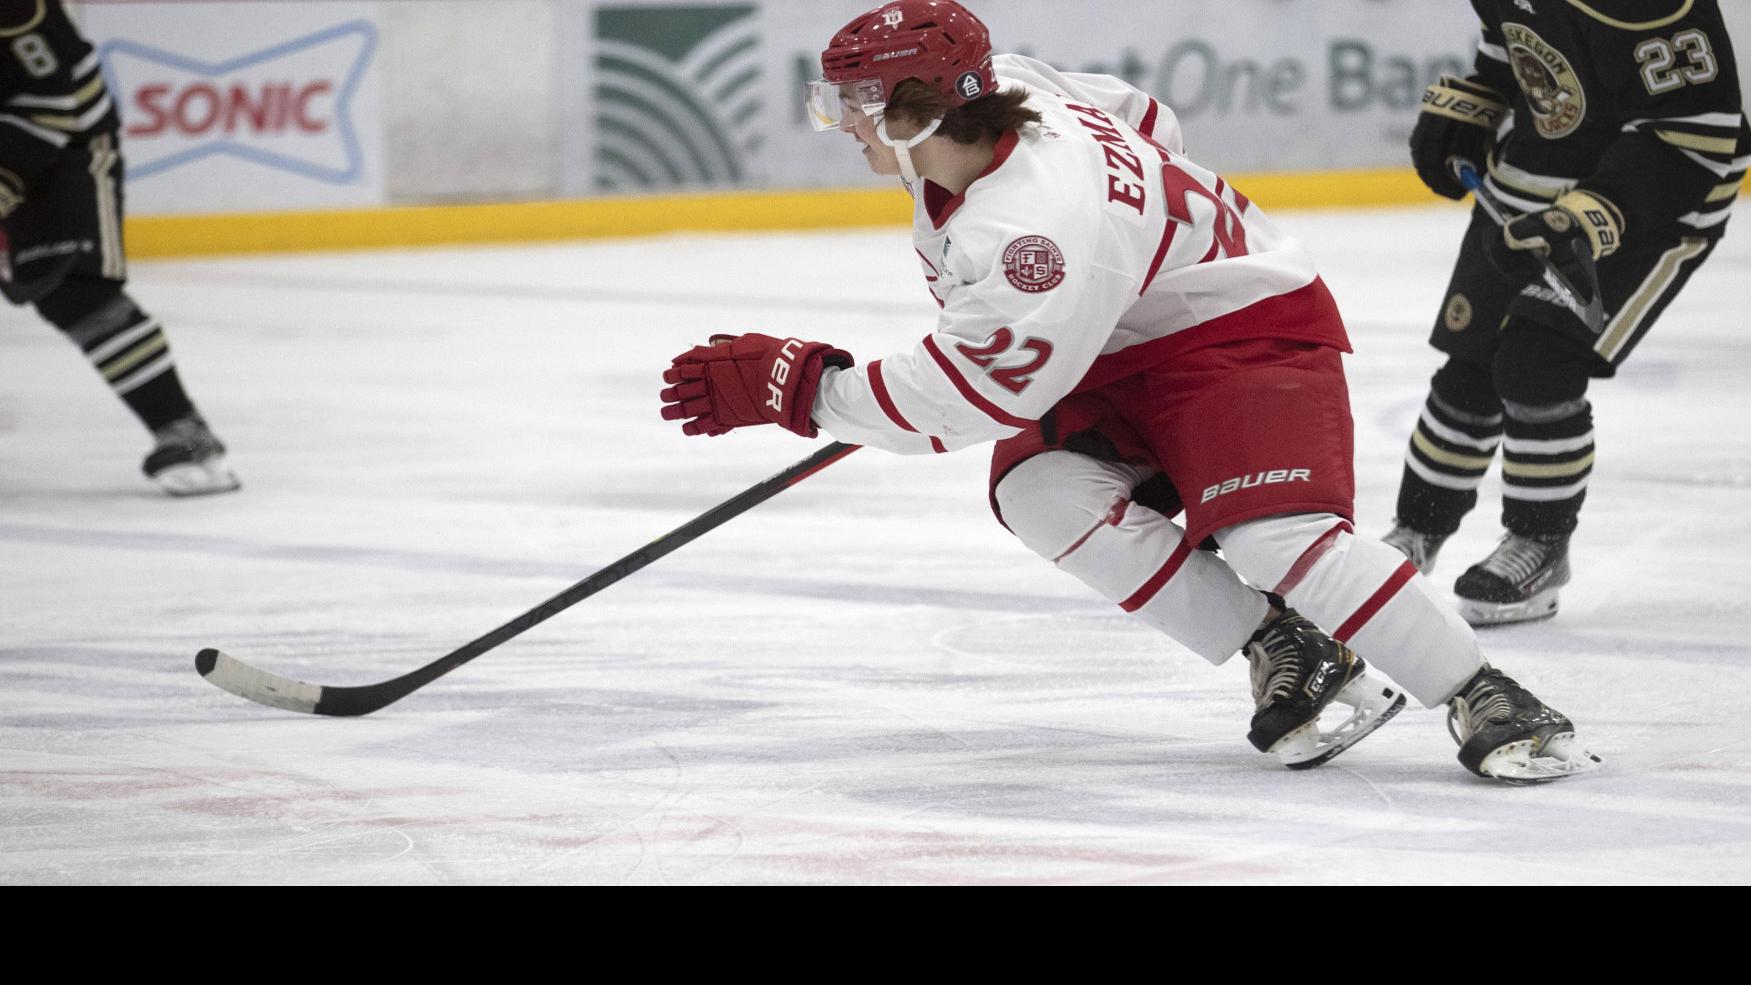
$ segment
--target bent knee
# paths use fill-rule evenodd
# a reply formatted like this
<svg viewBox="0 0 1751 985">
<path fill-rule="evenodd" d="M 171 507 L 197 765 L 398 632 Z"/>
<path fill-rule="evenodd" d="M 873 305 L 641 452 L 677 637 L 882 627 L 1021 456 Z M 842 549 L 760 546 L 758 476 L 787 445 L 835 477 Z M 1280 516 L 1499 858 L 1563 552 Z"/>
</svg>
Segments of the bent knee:
<svg viewBox="0 0 1751 985">
<path fill-rule="evenodd" d="M 87 333 L 94 315 L 101 321 L 111 321 L 123 318 L 135 309 L 131 300 L 124 295 L 122 282 L 105 278 L 74 275 L 67 277 L 34 302 L 40 315 L 66 333 L 75 336 Z M 113 317 L 103 317 L 103 313 L 117 311 Z"/>
<path fill-rule="evenodd" d="M 1580 399 L 1586 392 L 1595 358 L 1590 349 L 1554 331 L 1535 324 L 1512 323 L 1504 333 L 1490 368 L 1492 383 L 1503 401 L 1524 405 L 1547 405 Z"/>
<path fill-rule="evenodd" d="M 1282 584 L 1295 566 L 1315 545 L 1336 531 L 1347 532 L 1351 530 L 1350 521 L 1331 513 L 1301 513 L 1266 517 L 1243 522 L 1218 531 L 1216 537 L 1224 556 L 1236 571 L 1256 585 L 1269 588 Z"/>
<path fill-rule="evenodd" d="M 1045 557 L 1057 557 L 1122 504 L 1128 503 L 1132 490 L 1147 472 L 1135 467 L 1104 462 L 1072 452 L 1050 451 L 1031 457 L 1009 470 L 992 491 L 992 500 L 1000 521 L 1031 549 Z"/>
</svg>

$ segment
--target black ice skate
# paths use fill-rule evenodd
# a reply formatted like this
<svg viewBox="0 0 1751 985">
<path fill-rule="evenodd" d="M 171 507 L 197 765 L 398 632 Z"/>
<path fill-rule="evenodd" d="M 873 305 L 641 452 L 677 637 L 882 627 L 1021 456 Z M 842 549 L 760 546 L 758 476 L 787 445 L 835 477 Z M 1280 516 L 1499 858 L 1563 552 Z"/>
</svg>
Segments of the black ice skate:
<svg viewBox="0 0 1751 985">
<path fill-rule="evenodd" d="M 1275 753 L 1289 769 L 1308 769 L 1330 760 L 1389 720 L 1403 707 L 1406 698 L 1397 691 L 1366 678 L 1366 665 L 1357 655 L 1290 608 L 1278 596 L 1269 597 L 1282 614 L 1259 629 L 1244 648 L 1251 665 L 1251 680 L 1256 709 L 1248 739 L 1258 750 Z M 1348 708 L 1349 714 L 1326 729 L 1320 725 L 1321 712 L 1334 703 Z"/>
<path fill-rule="evenodd" d="M 1517 784 L 1542 782 L 1601 768 L 1603 759 L 1587 751 L 1576 739 L 1573 724 L 1565 716 L 1546 705 L 1506 675 L 1486 665 L 1449 702 L 1448 729 L 1460 746 L 1458 760 L 1475 774 Z"/>
<path fill-rule="evenodd" d="M 241 485 L 226 463 L 224 447 L 199 416 L 189 415 L 153 431 L 156 446 L 143 462 L 142 471 L 173 496 L 194 496 L 236 490 Z"/>
<path fill-rule="evenodd" d="M 1381 538 L 1381 542 L 1405 555 L 1422 574 L 1427 575 L 1432 570 L 1438 553 L 1447 538 L 1440 535 L 1427 534 L 1416 530 L 1397 520 L 1391 531 Z"/>
<path fill-rule="evenodd" d="M 1558 590 L 1570 580 L 1567 536 L 1528 537 L 1509 533 L 1487 558 L 1467 570 L 1457 581 L 1454 589 L 1462 617 L 1473 626 L 1497 625 L 1546 618 L 1556 614 L 1558 607 Z"/>
</svg>

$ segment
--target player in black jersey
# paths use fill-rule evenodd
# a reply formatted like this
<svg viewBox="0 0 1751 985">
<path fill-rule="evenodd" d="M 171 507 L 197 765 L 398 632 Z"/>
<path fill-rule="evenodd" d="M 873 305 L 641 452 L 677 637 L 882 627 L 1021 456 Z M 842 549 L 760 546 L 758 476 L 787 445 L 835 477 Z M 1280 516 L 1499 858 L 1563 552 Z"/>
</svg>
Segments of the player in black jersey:
<svg viewBox="0 0 1751 985">
<path fill-rule="evenodd" d="M 225 463 L 225 450 L 193 406 L 179 380 L 163 329 L 125 293 L 126 267 L 122 238 L 124 168 L 118 145 L 119 117 L 104 82 L 97 52 L 79 33 L 58 0 L 0 0 L 0 232 L 0 290 L 13 304 L 30 304 L 81 348 L 105 381 L 153 433 L 156 445 L 145 460 L 143 470 L 172 495 L 192 495 L 237 489 L 239 483 Z"/>
<path fill-rule="evenodd" d="M 1477 499 L 1477 489 L 1499 446 L 1502 450 L 1505 537 L 1494 552 L 1460 576 L 1455 587 L 1464 617 L 1479 626 L 1554 615 L 1558 589 L 1569 580 L 1568 541 L 1577 524 L 1594 458 L 1593 426 L 1586 392 L 1591 377 L 1611 377 L 1710 253 L 1727 225 L 1751 152 L 1734 58 L 1716 0 L 1471 0 L 1483 28 L 1473 75 L 1431 85 L 1411 141 L 1414 163 L 1426 185 L 1454 200 L 1467 194 L 1450 167 L 1455 157 L 1476 161 L 1489 194 L 1513 214 L 1505 228 L 1475 209 L 1430 343 L 1450 357 L 1436 373 L 1406 457 L 1394 529 L 1385 538 L 1425 571 Z M 1590 323 L 1545 285 L 1543 261 L 1603 301 L 1604 319 Z"/>
</svg>

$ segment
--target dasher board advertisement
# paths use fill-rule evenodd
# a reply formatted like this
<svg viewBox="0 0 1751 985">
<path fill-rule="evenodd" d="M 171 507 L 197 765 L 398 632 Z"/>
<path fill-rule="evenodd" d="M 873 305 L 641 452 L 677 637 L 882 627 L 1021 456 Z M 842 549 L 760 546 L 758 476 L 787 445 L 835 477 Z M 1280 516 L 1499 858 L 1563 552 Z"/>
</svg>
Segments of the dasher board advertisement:
<svg viewBox="0 0 1751 985">
<path fill-rule="evenodd" d="M 1226 172 L 1299 171 L 1408 167 L 1407 140 L 1426 86 L 1444 72 L 1468 72 L 1478 43 L 1478 23 L 1468 4 L 1413 0 L 1092 0 L 1071 10 L 1059 0 L 969 0 L 968 6 L 988 24 L 996 51 L 1034 55 L 1067 71 L 1115 74 L 1174 108 L 1185 131 L 1189 152 L 1199 161 Z M 876 184 L 846 137 L 813 132 L 801 107 L 805 84 L 820 74 L 819 53 L 838 28 L 872 3 L 787 0 L 674 3 L 655 0 L 580 0 L 561 9 L 566 188 L 573 194 L 633 193 L 671 189 L 757 187 L 787 188 Z"/>
<path fill-rule="evenodd" d="M 382 205 L 385 199 L 379 96 L 382 58 L 378 2 L 237 3 L 233 2 L 131 3 L 88 2 L 69 6 L 103 60 L 105 76 L 120 109 L 130 214 L 270 211 Z"/>
</svg>

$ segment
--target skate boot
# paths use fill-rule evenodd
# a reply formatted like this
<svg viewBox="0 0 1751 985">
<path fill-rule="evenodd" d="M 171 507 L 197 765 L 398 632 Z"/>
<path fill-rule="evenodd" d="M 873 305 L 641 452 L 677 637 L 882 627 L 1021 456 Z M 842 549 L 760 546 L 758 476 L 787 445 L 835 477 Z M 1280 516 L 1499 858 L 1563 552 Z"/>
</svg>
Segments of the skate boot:
<svg viewBox="0 0 1751 985">
<path fill-rule="evenodd" d="M 225 448 L 198 415 L 189 415 L 153 431 L 156 445 L 141 466 L 145 474 L 173 496 L 191 496 L 230 491 L 240 488 L 240 482 L 226 464 Z"/>
<path fill-rule="evenodd" d="M 1571 720 L 1547 706 L 1505 674 L 1486 665 L 1449 702 L 1448 727 L 1459 747 L 1458 760 L 1477 775 L 1519 785 L 1542 782 L 1601 768 L 1603 759 L 1587 751 L 1577 740 Z"/>
<path fill-rule="evenodd" d="M 1246 646 L 1256 710 L 1247 739 L 1260 751 L 1275 753 L 1289 769 L 1310 769 L 1336 756 L 1392 718 L 1406 703 L 1402 693 L 1366 678 L 1366 665 L 1353 651 L 1337 642 L 1273 595 L 1268 598 L 1282 614 L 1259 629 Z M 1335 703 L 1346 713 L 1321 727 L 1321 712 Z"/>
<path fill-rule="evenodd" d="M 1403 554 L 1409 559 L 1420 573 L 1426 575 L 1432 570 L 1438 553 L 1447 538 L 1442 535 L 1425 534 L 1412 528 L 1401 521 L 1396 521 L 1391 531 L 1381 538 L 1381 542 Z"/>
<path fill-rule="evenodd" d="M 1462 617 L 1473 626 L 1487 626 L 1547 618 L 1554 615 L 1558 608 L 1558 590 L 1570 580 L 1567 535 L 1531 537 L 1508 533 L 1489 556 L 1466 571 L 1457 581 L 1454 589 Z"/>
</svg>

